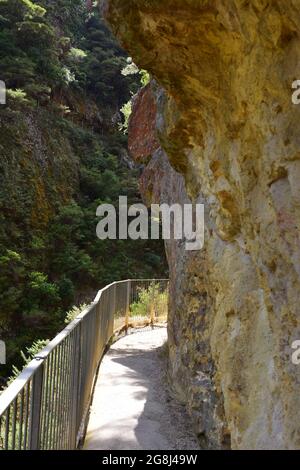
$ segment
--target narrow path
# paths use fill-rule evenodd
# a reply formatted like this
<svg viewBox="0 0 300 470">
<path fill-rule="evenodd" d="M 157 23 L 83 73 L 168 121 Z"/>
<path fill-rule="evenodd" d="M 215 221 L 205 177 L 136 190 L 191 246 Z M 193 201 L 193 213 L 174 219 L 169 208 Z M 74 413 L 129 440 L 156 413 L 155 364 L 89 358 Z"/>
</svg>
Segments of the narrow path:
<svg viewBox="0 0 300 470">
<path fill-rule="evenodd" d="M 124 337 L 115 343 L 104 358 L 102 362 L 94 396 L 84 449 L 89 450 L 152 450 L 195 449 L 199 448 L 192 432 L 189 428 L 189 423 L 184 408 L 172 399 L 168 395 L 165 379 L 165 360 L 162 346 L 167 338 L 166 328 L 157 328 L 153 330 L 144 330 Z"/>
</svg>

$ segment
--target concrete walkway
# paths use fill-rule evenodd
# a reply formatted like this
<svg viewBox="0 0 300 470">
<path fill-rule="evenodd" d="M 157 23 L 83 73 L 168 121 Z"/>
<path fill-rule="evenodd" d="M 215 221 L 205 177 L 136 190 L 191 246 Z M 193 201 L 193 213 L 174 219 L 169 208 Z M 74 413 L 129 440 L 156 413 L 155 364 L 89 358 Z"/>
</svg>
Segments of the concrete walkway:
<svg viewBox="0 0 300 470">
<path fill-rule="evenodd" d="M 167 338 L 166 328 L 157 328 L 153 330 L 143 330 L 122 338 L 115 343 L 104 358 L 102 362 L 94 396 L 84 449 L 89 450 L 154 450 L 199 449 L 192 432 L 189 428 L 189 423 L 183 407 L 170 398 L 166 388 L 165 377 L 165 360 L 160 350 Z"/>
</svg>

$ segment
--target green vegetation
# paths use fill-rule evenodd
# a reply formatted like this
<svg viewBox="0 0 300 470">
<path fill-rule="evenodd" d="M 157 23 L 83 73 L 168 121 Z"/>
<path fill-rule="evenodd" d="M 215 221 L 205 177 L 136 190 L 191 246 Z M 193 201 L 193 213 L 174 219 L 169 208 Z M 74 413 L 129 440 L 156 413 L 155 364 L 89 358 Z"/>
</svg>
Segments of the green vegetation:
<svg viewBox="0 0 300 470">
<path fill-rule="evenodd" d="M 121 109 L 121 111 L 124 117 L 124 122 L 121 126 L 120 124 L 120 130 L 124 132 L 126 134 L 128 131 L 129 121 L 132 111 L 132 101 L 130 100 L 126 103 L 125 103 Z"/>
<path fill-rule="evenodd" d="M 0 79 L 5 81 L 8 89 L 7 105 L 0 108 L 0 338 L 6 341 L 9 362 L 7 368 L 1 368 L 0 375 L 10 376 L 12 363 L 19 369 L 24 363 L 20 352 L 38 340 L 52 337 L 64 325 L 65 313 L 74 305 L 90 302 L 98 288 L 114 280 L 132 277 L 160 277 L 166 274 L 162 242 L 132 241 L 101 241 L 96 238 L 96 207 L 103 202 L 117 203 L 119 195 L 127 195 L 130 203 L 139 202 L 138 181 L 139 168 L 130 169 L 126 152 L 127 138 L 118 128 L 127 124 L 122 119 L 120 111 L 145 80 L 146 74 L 125 75 L 121 73 L 128 63 L 128 57 L 116 42 L 99 16 L 98 9 L 89 11 L 84 0 L 0 0 Z"/>
<path fill-rule="evenodd" d="M 151 283 L 148 288 L 144 288 L 139 290 L 138 295 L 138 300 L 130 305 L 130 317 L 150 317 L 151 313 L 150 312 L 151 306 L 153 309 L 153 311 L 156 318 L 166 318 L 168 309 L 168 294 L 167 290 L 162 290 L 159 284 L 155 283 Z"/>
<path fill-rule="evenodd" d="M 25 354 L 22 350 L 20 353 L 23 363 L 22 367 L 20 369 L 15 366 L 12 367 L 12 374 L 9 379 L 7 385 L 8 385 L 14 381 L 15 379 L 21 372 L 32 360 L 40 351 L 46 347 L 49 342 L 49 340 L 38 340 L 33 342 L 31 346 L 27 347 L 26 348 L 26 352 Z"/>
<path fill-rule="evenodd" d="M 121 73 L 125 77 L 134 76 L 139 75 L 141 84 L 142 86 L 146 86 L 150 81 L 150 75 L 147 71 L 143 69 L 139 70 L 137 66 L 134 63 L 131 58 L 128 58 L 126 67 L 123 68 Z M 129 121 L 132 111 L 132 100 L 133 94 L 130 99 L 125 103 L 121 109 L 121 113 L 123 114 L 123 123 L 119 127 L 120 131 L 123 131 L 126 135 L 128 131 Z"/>
<path fill-rule="evenodd" d="M 87 308 L 88 308 L 88 304 L 83 304 L 79 306 L 73 306 L 67 313 L 65 319 L 65 323 L 68 324 L 71 322 L 81 313 Z"/>
</svg>

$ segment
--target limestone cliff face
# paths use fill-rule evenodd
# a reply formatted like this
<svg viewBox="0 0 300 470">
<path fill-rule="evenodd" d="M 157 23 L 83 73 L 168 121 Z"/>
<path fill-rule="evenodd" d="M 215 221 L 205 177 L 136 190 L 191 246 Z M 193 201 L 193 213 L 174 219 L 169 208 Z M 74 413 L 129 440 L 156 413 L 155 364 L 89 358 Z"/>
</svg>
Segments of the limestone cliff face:
<svg viewBox="0 0 300 470">
<path fill-rule="evenodd" d="M 148 135 L 149 149 L 142 148 L 141 155 L 145 160 L 147 152 L 153 156 L 146 168 L 142 184 L 146 197 L 175 202 L 189 199 L 204 201 L 206 208 L 206 238 L 204 251 L 187 254 L 179 243 L 168 243 L 167 250 L 171 268 L 170 343 L 170 375 L 177 395 L 186 403 L 202 443 L 209 447 L 231 446 L 235 449 L 300 448 L 300 369 L 291 362 L 291 342 L 300 338 L 300 242 L 299 238 L 300 204 L 300 108 L 291 103 L 291 83 L 300 76 L 300 0 L 250 0 L 166 0 L 162 1 L 130 0 L 109 0 L 102 3 L 106 17 L 136 63 L 150 71 L 166 93 L 152 86 L 152 92 L 157 104 L 155 125 L 161 148 Z"/>
</svg>

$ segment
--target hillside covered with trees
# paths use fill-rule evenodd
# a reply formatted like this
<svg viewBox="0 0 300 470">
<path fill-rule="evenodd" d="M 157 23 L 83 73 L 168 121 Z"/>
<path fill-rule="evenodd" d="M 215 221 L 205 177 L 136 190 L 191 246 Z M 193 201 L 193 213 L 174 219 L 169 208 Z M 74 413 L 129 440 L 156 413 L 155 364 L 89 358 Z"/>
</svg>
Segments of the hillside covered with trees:
<svg viewBox="0 0 300 470">
<path fill-rule="evenodd" d="M 131 203 L 140 200 L 137 179 L 139 171 L 127 157 L 127 136 L 122 130 L 122 115 L 119 110 L 142 85 L 139 74 L 129 75 L 120 73 L 128 64 L 128 58 L 101 19 L 97 8 L 82 0 L 0 0 L 0 77 L 7 85 L 7 104 L 0 107 L 0 337 L 6 340 L 9 362 L 7 368 L 1 370 L 7 376 L 13 363 L 20 364 L 20 351 L 37 339 L 51 338 L 63 325 L 66 313 L 72 306 L 91 300 L 98 288 L 116 279 L 166 276 L 166 268 L 162 243 L 158 241 L 101 241 L 96 238 L 96 208 L 100 203 L 109 202 L 117 205 L 119 195 L 127 195 Z"/>
</svg>

